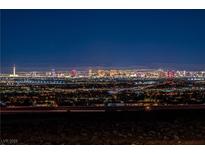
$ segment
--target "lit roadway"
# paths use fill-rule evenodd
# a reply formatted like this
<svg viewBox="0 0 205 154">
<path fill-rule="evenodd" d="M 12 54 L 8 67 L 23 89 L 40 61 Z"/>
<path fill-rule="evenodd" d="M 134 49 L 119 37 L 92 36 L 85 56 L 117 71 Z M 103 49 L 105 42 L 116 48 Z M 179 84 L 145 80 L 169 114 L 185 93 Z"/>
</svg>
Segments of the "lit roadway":
<svg viewBox="0 0 205 154">
<path fill-rule="evenodd" d="M 51 107 L 37 107 L 27 106 L 9 107 L 1 107 L 0 113 L 2 114 L 19 113 L 50 113 L 54 112 L 58 113 L 63 112 L 109 112 L 136 111 L 142 111 L 161 110 L 177 110 L 200 109 L 205 109 L 205 105 L 201 104 L 194 104 L 188 105 L 184 104 L 186 105 L 170 105 L 152 106 L 118 106 L 108 107 L 102 106 L 98 107 L 94 106 L 71 106 Z"/>
</svg>

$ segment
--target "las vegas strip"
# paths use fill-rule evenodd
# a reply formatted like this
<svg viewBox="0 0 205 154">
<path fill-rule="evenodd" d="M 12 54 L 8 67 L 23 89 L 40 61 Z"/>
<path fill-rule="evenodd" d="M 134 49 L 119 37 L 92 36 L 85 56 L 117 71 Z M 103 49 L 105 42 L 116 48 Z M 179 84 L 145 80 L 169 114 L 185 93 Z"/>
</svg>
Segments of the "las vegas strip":
<svg viewBox="0 0 205 154">
<path fill-rule="evenodd" d="M 1 89 L 1 112 L 52 112 L 97 112 L 129 110 L 142 110 L 173 109 L 198 108 L 204 108 L 205 104 L 205 71 L 188 71 L 153 69 L 108 69 L 90 68 L 83 70 L 79 70 L 60 71 L 53 69 L 46 71 L 18 72 L 15 64 L 11 69 L 11 74 L 1 74 L 0 79 Z"/>
<path fill-rule="evenodd" d="M 125 145 L 138 144 L 205 144 L 205 55 L 205 10 L 199 10 L 119 10 L 81 10 L 75 9 L 69 10 L 43 10 L 22 10 L 6 10 L 0 10 L 0 101 L 0 144 L 90 144 L 94 145 L 99 144 Z"/>
</svg>

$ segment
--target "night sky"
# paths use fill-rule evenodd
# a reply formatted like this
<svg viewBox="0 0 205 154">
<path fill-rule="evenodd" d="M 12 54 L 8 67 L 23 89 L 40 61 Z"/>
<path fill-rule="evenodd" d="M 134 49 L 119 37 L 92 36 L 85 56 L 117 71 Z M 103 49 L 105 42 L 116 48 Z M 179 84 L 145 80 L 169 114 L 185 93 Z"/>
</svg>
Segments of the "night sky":
<svg viewBox="0 0 205 154">
<path fill-rule="evenodd" d="M 1 66 L 3 71 L 8 69 L 14 64 L 20 69 L 70 68 L 102 66 L 107 67 L 132 67 L 136 66 L 155 67 L 174 67 L 177 69 L 204 69 L 205 63 L 205 10 L 1 10 Z"/>
</svg>

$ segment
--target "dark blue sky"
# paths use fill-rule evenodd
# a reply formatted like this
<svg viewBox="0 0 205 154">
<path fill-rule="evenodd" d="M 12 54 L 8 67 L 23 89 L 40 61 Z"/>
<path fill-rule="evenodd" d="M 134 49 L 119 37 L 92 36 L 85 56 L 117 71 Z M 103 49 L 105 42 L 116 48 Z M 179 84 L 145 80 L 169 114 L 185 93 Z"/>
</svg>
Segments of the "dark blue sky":
<svg viewBox="0 0 205 154">
<path fill-rule="evenodd" d="M 166 67 L 171 65 L 176 67 L 183 66 L 184 68 L 193 67 L 197 68 L 205 66 L 205 10 L 1 10 L 1 61 L 2 69 L 5 69 L 15 64 L 20 68 L 47 68 L 54 67 L 59 68 L 85 66 L 119 66 L 123 67 L 138 66 L 145 66 L 149 67 L 158 66 Z"/>
</svg>

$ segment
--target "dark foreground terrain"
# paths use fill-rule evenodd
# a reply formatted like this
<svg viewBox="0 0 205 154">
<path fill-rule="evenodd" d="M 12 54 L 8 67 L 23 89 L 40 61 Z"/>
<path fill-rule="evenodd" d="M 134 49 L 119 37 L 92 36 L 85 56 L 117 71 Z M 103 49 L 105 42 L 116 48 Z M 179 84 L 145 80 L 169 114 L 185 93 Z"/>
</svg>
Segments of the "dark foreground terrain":
<svg viewBox="0 0 205 154">
<path fill-rule="evenodd" d="M 1 115 L 1 144 L 89 144 L 161 144 L 205 144 L 205 110 L 177 110 L 168 111 L 162 110 L 164 111 L 151 111 L 147 112 L 143 111 L 135 112 L 116 112 L 94 113 L 21 113 L 5 114 Z"/>
</svg>

